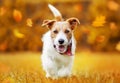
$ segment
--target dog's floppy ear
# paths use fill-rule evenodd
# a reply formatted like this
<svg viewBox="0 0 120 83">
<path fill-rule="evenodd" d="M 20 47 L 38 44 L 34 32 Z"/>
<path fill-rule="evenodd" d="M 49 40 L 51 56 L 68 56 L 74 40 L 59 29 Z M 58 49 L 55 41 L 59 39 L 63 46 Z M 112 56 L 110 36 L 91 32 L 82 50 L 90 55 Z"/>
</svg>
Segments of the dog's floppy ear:
<svg viewBox="0 0 120 83">
<path fill-rule="evenodd" d="M 53 20 L 44 20 L 42 26 L 47 26 L 50 30 L 52 27 L 52 25 L 57 21 Z"/>
<path fill-rule="evenodd" d="M 70 18 L 65 21 L 69 22 L 70 25 L 72 30 L 76 27 L 77 24 L 81 24 L 80 23 L 78 19 L 73 17 L 74 18 Z"/>
</svg>

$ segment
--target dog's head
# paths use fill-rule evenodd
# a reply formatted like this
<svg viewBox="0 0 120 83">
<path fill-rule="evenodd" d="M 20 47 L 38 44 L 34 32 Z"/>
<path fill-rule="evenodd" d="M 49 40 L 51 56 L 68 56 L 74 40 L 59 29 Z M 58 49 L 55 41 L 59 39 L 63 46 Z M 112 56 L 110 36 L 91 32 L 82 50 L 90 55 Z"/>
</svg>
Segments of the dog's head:
<svg viewBox="0 0 120 83">
<path fill-rule="evenodd" d="M 72 33 L 77 24 L 79 24 L 80 23 L 78 19 L 76 18 L 70 18 L 65 21 L 61 21 L 51 20 L 45 20 L 42 25 L 42 26 L 46 26 L 50 29 L 51 33 L 51 37 L 53 42 L 53 46 L 56 48 L 57 52 L 62 53 L 66 52 L 66 49 L 67 51 L 69 44 L 70 46 L 72 35 Z"/>
</svg>

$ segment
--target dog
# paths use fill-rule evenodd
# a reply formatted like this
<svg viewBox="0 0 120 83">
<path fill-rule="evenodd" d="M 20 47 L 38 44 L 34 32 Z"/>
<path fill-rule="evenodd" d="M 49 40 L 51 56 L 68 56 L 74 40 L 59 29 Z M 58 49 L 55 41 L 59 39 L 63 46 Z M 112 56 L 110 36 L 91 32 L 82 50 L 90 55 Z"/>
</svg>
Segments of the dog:
<svg viewBox="0 0 120 83">
<path fill-rule="evenodd" d="M 45 26 L 49 28 L 49 31 L 43 35 L 42 39 L 43 43 L 43 49 L 42 53 L 41 58 L 43 69 L 46 73 L 46 77 L 49 78 L 49 77 L 53 79 L 57 79 L 61 77 L 67 77 L 71 76 L 71 72 L 73 64 L 74 57 L 76 45 L 76 43 L 73 33 L 74 28 L 79 24 L 80 24 L 79 20 L 76 18 L 70 18 L 66 20 L 63 20 L 61 13 L 53 6 L 50 3 L 48 6 L 54 15 L 56 19 L 54 20 L 44 20 L 42 26 Z"/>
</svg>

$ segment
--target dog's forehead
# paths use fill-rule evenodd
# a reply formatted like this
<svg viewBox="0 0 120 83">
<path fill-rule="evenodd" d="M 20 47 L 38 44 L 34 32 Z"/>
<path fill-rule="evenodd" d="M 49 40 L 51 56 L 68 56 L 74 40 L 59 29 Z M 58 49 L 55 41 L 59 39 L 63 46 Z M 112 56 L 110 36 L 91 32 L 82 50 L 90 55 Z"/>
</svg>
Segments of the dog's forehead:
<svg viewBox="0 0 120 83">
<path fill-rule="evenodd" d="M 59 28 L 69 28 L 70 26 L 68 22 L 64 21 L 58 21 L 60 22 L 55 22 L 54 25 L 54 27 Z"/>
</svg>

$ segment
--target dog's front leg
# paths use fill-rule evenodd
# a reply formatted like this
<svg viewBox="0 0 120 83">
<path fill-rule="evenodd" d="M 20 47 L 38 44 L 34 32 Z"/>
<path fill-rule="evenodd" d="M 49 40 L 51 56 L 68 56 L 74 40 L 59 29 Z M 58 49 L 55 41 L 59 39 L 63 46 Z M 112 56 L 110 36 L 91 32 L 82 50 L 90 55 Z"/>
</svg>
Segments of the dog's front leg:
<svg viewBox="0 0 120 83">
<path fill-rule="evenodd" d="M 49 77 L 53 79 L 57 79 L 58 78 L 57 73 L 57 68 L 55 62 L 54 64 L 54 60 L 53 60 L 49 57 L 43 55 L 42 57 L 42 61 L 43 69 L 44 69 L 46 73 L 46 77 L 49 78 Z"/>
<path fill-rule="evenodd" d="M 48 78 L 57 79 L 58 77 L 57 73 L 57 69 L 53 68 L 55 69 L 51 68 L 47 68 L 46 71 L 46 77 Z"/>
<path fill-rule="evenodd" d="M 58 77 L 70 77 L 71 75 L 72 65 L 70 63 L 68 66 L 64 66 L 63 64 L 62 68 L 59 69 L 58 73 Z"/>
</svg>

